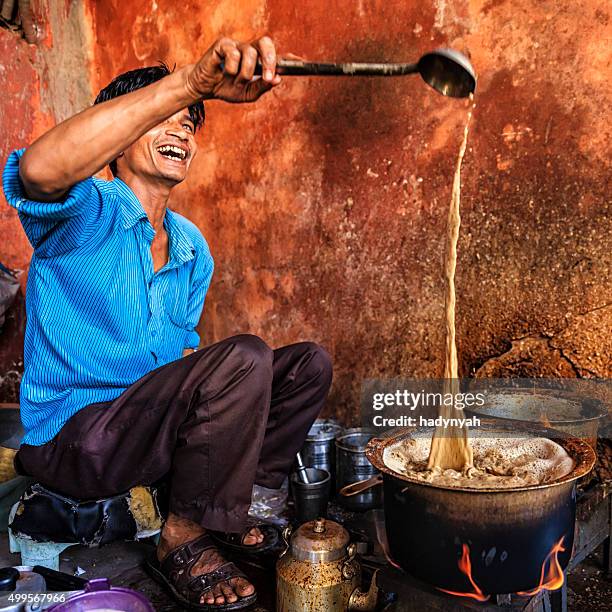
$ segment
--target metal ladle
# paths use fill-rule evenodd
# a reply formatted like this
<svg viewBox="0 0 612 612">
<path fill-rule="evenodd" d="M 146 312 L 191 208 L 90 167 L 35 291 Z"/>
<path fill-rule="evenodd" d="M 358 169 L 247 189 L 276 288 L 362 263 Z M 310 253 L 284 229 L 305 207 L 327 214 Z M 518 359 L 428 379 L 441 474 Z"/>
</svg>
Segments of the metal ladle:
<svg viewBox="0 0 612 612">
<path fill-rule="evenodd" d="M 311 62 L 299 60 L 279 59 L 277 63 L 277 73 L 281 75 L 294 76 L 401 76 L 410 74 L 419 73 L 427 84 L 443 95 L 458 98 L 466 97 L 475 91 L 476 83 L 476 76 L 473 68 L 467 57 L 461 53 L 452 49 L 438 49 L 422 56 L 416 64 L 400 63 L 343 63 Z M 255 73 L 261 75 L 262 65 L 258 63 Z"/>
</svg>

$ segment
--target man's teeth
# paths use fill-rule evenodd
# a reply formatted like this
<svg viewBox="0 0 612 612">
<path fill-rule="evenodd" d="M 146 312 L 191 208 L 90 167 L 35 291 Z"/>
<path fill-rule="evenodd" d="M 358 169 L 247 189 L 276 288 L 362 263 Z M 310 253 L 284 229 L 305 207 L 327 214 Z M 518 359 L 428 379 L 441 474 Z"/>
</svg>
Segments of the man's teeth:
<svg viewBox="0 0 612 612">
<path fill-rule="evenodd" d="M 175 158 L 177 157 L 182 160 L 186 158 L 187 154 L 183 149 L 170 145 L 165 145 L 157 149 L 161 154 L 170 157 Z"/>
</svg>

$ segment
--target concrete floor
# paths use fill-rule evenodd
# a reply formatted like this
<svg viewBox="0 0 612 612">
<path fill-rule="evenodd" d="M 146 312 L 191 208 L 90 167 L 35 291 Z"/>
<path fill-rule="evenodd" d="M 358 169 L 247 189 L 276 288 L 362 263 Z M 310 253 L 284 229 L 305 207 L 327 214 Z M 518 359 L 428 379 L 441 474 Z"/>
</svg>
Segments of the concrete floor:
<svg viewBox="0 0 612 612">
<path fill-rule="evenodd" d="M 153 544 L 146 542 L 117 542 L 108 545 L 101 549 L 88 549 L 77 545 L 68 549 L 61 555 L 60 569 L 73 575 L 78 567 L 85 571 L 82 578 L 108 577 L 114 586 L 122 586 L 138 590 L 148 597 L 158 612 L 169 612 L 182 609 L 141 569 L 142 560 L 153 550 Z M 570 612 L 610 612 L 612 608 L 612 580 L 605 577 L 602 567 L 602 552 L 600 548 L 568 577 L 568 608 Z M 256 585 L 259 597 L 257 605 L 252 608 L 253 612 L 274 612 L 274 573 L 271 569 L 273 563 L 269 561 L 264 565 L 259 567 L 241 564 Z M 8 542 L 6 534 L 0 534 L 0 566 L 19 565 L 19 555 L 13 555 L 8 552 Z"/>
</svg>

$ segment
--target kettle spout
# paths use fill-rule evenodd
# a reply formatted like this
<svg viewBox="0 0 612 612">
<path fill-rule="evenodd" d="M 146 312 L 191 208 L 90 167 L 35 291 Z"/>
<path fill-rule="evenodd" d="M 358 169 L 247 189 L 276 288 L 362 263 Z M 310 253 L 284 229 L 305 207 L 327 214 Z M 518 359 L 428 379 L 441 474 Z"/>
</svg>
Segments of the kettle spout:
<svg viewBox="0 0 612 612">
<path fill-rule="evenodd" d="M 374 612 L 377 601 L 378 595 L 377 575 L 379 570 L 376 570 L 372 578 L 368 592 L 364 592 L 359 589 L 355 589 L 351 594 L 348 605 L 348 610 L 352 612 Z"/>
</svg>

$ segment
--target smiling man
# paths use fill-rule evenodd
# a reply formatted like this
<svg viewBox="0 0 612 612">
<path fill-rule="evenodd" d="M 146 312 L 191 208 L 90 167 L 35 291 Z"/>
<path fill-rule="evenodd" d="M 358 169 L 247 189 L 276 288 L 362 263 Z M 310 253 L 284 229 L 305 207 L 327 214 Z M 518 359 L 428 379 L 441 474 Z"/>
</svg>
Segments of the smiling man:
<svg viewBox="0 0 612 612">
<path fill-rule="evenodd" d="M 217 99 L 229 102 L 252 102 L 281 82 L 276 72 L 276 48 L 268 37 L 250 44 L 220 38 L 196 63 L 171 72 L 164 66 L 143 68 L 120 75 L 97 95 L 96 104 L 50 130 L 25 150 L 13 152 L 6 165 L 3 184 L 8 203 L 16 209 L 34 250 L 28 277 L 24 375 L 21 387 L 21 412 L 26 433 L 16 457 L 16 468 L 57 492 L 80 499 L 100 499 L 163 480 L 169 483 L 169 510 L 156 554 L 148 562 L 148 569 L 183 606 L 204 610 L 237 609 L 251 604 L 255 598 L 254 588 L 237 568 L 222 557 L 214 542 L 227 542 L 251 552 L 266 550 L 271 531 L 246 524 L 253 484 L 279 488 L 325 400 L 331 381 L 331 364 L 324 349 L 307 341 L 273 350 L 253 335 L 238 335 L 194 352 L 200 341 L 196 328 L 214 269 L 207 243 L 194 224 L 166 207 L 172 189 L 184 180 L 197 151 L 195 132 L 204 122 L 203 100 Z M 93 176 L 109 163 L 114 179 L 108 182 Z M 263 65 L 263 78 L 253 77 L 258 58 Z"/>
</svg>

